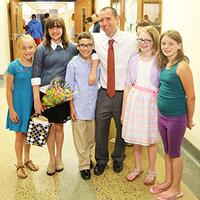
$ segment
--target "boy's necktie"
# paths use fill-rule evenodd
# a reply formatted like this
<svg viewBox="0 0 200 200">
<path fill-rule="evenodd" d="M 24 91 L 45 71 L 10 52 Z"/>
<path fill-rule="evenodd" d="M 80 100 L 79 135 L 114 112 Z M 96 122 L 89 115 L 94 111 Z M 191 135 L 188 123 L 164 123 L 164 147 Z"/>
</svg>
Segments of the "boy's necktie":
<svg viewBox="0 0 200 200">
<path fill-rule="evenodd" d="M 115 95 L 115 68 L 114 55 L 114 51 L 113 46 L 114 40 L 112 39 L 110 39 L 108 43 L 109 43 L 108 53 L 107 66 L 107 95 L 110 97 L 114 97 Z"/>
</svg>

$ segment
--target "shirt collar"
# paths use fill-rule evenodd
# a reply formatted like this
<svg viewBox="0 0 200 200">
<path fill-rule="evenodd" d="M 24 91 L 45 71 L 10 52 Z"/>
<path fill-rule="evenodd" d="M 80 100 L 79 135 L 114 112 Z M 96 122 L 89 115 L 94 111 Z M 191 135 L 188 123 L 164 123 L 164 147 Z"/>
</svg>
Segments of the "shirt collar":
<svg viewBox="0 0 200 200">
<path fill-rule="evenodd" d="M 105 33 L 105 38 L 107 41 L 107 42 L 111 39 L 112 39 L 116 42 L 118 43 L 120 40 L 120 30 L 118 29 L 114 36 L 112 38 L 108 37 Z"/>
<path fill-rule="evenodd" d="M 53 41 L 51 39 L 51 47 L 54 51 L 58 45 L 62 48 L 63 48 L 63 45 L 61 41 L 59 44 L 57 44 Z"/>
<path fill-rule="evenodd" d="M 91 64 L 91 59 L 90 61 L 88 60 L 83 59 L 80 54 L 80 52 L 78 55 L 79 59 L 83 61 L 84 63 Z"/>
</svg>

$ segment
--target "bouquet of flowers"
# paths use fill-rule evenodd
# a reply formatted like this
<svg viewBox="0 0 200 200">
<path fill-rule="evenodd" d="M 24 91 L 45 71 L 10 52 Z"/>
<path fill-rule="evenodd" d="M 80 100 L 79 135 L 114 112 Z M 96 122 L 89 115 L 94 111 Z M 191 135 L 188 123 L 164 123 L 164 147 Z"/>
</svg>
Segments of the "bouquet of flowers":
<svg viewBox="0 0 200 200">
<path fill-rule="evenodd" d="M 73 95 L 72 91 L 69 86 L 65 81 L 61 80 L 52 80 L 50 84 L 46 91 L 46 92 L 41 101 L 42 105 L 44 109 L 48 109 L 54 107 L 63 103 L 67 101 L 72 99 L 72 95 Z"/>
</svg>

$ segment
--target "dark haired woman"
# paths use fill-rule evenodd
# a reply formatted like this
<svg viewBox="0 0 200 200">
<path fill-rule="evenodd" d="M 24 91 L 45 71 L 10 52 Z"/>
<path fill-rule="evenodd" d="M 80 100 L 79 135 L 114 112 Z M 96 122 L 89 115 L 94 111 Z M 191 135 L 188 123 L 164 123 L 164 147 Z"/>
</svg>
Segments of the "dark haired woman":
<svg viewBox="0 0 200 200">
<path fill-rule="evenodd" d="M 43 43 L 38 46 L 34 59 L 33 66 L 33 74 L 32 81 L 34 97 L 34 108 L 36 113 L 41 113 L 48 118 L 49 122 L 52 123 L 49 133 L 47 143 L 48 148 L 50 157 L 49 163 L 47 169 L 47 174 L 52 175 L 63 170 L 64 168 L 62 157 L 62 148 L 64 139 L 64 135 L 63 124 L 69 119 L 70 113 L 69 106 L 68 102 L 58 106 L 49 109 L 44 111 L 41 104 L 41 98 L 44 93 L 42 93 L 44 86 L 50 84 L 51 80 L 57 79 L 64 80 L 67 66 L 69 62 L 78 52 L 74 44 L 69 41 L 67 37 L 65 24 L 62 18 L 54 17 L 49 17 L 46 23 L 45 29 L 45 39 Z"/>
</svg>

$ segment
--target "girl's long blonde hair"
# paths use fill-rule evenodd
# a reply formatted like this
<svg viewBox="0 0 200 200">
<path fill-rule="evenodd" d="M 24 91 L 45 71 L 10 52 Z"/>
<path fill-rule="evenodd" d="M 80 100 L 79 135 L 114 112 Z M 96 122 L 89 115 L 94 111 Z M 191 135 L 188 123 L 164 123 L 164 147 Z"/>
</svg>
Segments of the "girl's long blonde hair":
<svg viewBox="0 0 200 200">
<path fill-rule="evenodd" d="M 175 30 L 169 30 L 161 34 L 159 45 L 158 58 L 158 65 L 161 69 L 162 68 L 166 66 L 168 62 L 168 58 L 164 55 L 161 49 L 161 46 L 162 38 L 166 36 L 177 42 L 178 44 L 182 44 L 182 40 L 181 36 L 179 32 Z M 184 55 L 183 49 L 183 45 L 178 51 L 176 56 L 173 62 L 173 65 L 180 62 L 180 61 L 184 61 L 189 62 L 189 61 L 188 57 Z"/>
</svg>

